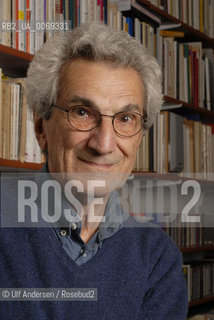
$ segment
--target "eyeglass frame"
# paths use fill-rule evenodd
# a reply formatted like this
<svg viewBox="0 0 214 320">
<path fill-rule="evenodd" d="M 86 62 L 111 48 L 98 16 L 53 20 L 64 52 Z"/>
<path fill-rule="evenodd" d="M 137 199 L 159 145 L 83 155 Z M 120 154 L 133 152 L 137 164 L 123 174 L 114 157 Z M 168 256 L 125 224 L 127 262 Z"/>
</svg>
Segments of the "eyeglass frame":
<svg viewBox="0 0 214 320">
<path fill-rule="evenodd" d="M 51 108 L 54 107 L 67 113 L 67 119 L 71 127 L 76 130 L 82 132 L 87 132 L 91 131 L 100 125 L 101 120 L 103 116 L 112 118 L 112 125 L 115 132 L 117 134 L 120 136 L 125 137 L 132 137 L 136 135 L 143 129 L 144 125 L 147 121 L 144 117 L 146 116 L 141 114 L 137 112 L 132 112 L 141 116 L 141 121 L 142 125 L 138 132 L 134 134 L 129 136 L 120 134 L 115 128 L 114 126 L 114 122 L 115 116 L 121 113 L 125 113 L 125 111 L 121 111 L 114 114 L 115 115 L 111 115 L 101 114 L 98 110 L 97 112 L 99 113 L 100 117 L 99 121 L 98 121 L 96 126 L 90 129 L 78 129 L 71 125 L 71 124 L 69 120 L 69 114 L 70 110 L 74 107 L 89 107 L 86 105 L 74 105 L 72 106 L 68 109 L 63 108 L 53 103 L 52 102 Z"/>
</svg>

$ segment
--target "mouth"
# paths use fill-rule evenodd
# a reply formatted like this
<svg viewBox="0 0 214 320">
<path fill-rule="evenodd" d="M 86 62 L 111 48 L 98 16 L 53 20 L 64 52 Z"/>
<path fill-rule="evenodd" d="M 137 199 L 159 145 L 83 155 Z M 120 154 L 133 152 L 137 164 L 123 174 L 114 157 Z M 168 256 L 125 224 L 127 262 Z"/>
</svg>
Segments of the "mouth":
<svg viewBox="0 0 214 320">
<path fill-rule="evenodd" d="M 78 158 L 79 160 L 83 162 L 87 165 L 92 167 L 106 169 L 112 168 L 114 164 L 94 162 L 85 160 L 80 158 Z"/>
</svg>

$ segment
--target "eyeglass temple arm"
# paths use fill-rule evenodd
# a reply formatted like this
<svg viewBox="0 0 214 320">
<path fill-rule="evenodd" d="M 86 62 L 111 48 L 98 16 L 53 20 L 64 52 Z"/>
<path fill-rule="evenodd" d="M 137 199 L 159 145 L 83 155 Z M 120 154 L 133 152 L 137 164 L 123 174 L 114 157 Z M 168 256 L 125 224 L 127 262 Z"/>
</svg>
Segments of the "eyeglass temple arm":
<svg viewBox="0 0 214 320">
<path fill-rule="evenodd" d="M 68 110 L 67 110 L 59 106 L 57 106 L 57 105 L 52 103 L 51 107 L 54 107 L 64 111 L 64 112 L 68 113 L 70 111 Z"/>
</svg>

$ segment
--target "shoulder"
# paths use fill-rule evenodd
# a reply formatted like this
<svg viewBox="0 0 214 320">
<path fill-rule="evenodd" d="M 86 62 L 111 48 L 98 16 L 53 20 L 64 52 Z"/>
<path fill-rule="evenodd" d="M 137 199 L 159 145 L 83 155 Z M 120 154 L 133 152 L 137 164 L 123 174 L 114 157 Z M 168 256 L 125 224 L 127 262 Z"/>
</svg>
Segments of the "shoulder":
<svg viewBox="0 0 214 320">
<path fill-rule="evenodd" d="M 137 265 L 146 267 L 148 274 L 158 266 L 160 267 L 159 271 L 164 273 L 173 266 L 181 269 L 182 262 L 182 258 L 181 253 L 177 246 L 167 234 L 160 227 L 146 223 L 141 224 L 133 224 L 120 229 L 117 235 L 117 240 L 115 239 L 118 242 L 122 252 L 126 252 L 129 257 L 133 261 L 137 261 Z"/>
</svg>

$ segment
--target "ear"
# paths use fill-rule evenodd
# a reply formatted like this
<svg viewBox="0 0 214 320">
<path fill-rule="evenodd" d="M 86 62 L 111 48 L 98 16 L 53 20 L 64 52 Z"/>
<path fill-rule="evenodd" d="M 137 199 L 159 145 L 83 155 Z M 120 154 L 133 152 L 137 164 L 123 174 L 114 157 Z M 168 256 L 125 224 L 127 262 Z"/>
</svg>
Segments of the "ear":
<svg viewBox="0 0 214 320">
<path fill-rule="evenodd" d="M 33 113 L 34 123 L 34 129 L 37 140 L 40 147 L 42 151 L 45 151 L 47 147 L 47 140 L 45 128 L 45 120 L 39 115 L 35 112 Z"/>
</svg>

